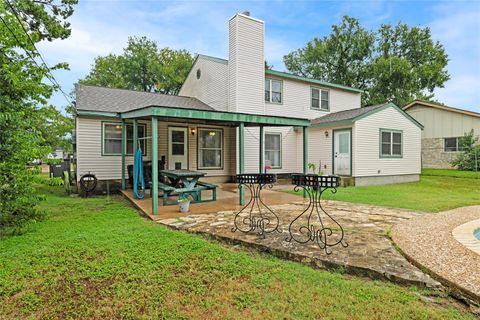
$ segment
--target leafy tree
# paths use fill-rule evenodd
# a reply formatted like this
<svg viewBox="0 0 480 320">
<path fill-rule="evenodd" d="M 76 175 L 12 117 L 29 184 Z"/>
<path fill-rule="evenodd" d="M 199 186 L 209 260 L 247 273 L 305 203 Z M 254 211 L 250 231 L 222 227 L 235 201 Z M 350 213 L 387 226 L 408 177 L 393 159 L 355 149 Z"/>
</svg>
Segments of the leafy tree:
<svg viewBox="0 0 480 320">
<path fill-rule="evenodd" d="M 53 106 L 49 105 L 38 109 L 38 120 L 35 126 L 41 135 L 42 140 L 41 145 L 47 147 L 51 152 L 56 147 L 60 147 L 65 152 L 72 152 L 72 143 L 71 134 L 74 128 L 74 121 L 72 116 L 62 114 L 62 113 Z"/>
<path fill-rule="evenodd" d="M 395 26 L 387 24 L 381 25 L 377 31 L 369 31 L 362 27 L 357 19 L 350 17 L 344 17 L 339 25 L 332 26 L 332 31 L 329 35 L 322 38 L 315 38 L 304 47 L 288 54 L 284 58 L 284 63 L 289 71 L 299 75 L 354 87 L 365 90 L 362 100 L 363 105 L 382 103 L 388 101 L 402 106 L 415 99 L 429 100 L 433 98 L 434 88 L 442 87 L 449 77 L 446 67 L 448 62 L 448 58 L 442 45 L 432 40 L 429 28 L 413 27 L 400 23 Z"/>
<path fill-rule="evenodd" d="M 91 84 L 115 88 L 119 88 L 151 92 L 158 92 L 166 94 L 178 94 L 180 88 L 189 72 L 193 62 L 193 57 L 187 50 L 173 50 L 169 48 L 165 48 L 159 49 L 157 43 L 144 37 L 128 37 L 127 46 L 121 55 L 110 54 L 104 57 L 97 57 L 89 74 L 80 82 L 86 84 Z"/>
<path fill-rule="evenodd" d="M 32 186 L 32 180 L 33 176 L 25 165 L 37 158 L 41 158 L 48 150 L 44 146 L 44 140 L 38 126 L 43 116 L 40 110 L 57 86 L 47 84 L 46 79 L 51 77 L 48 68 L 33 60 L 40 58 L 33 44 L 43 40 L 64 39 L 70 35 L 69 24 L 65 21 L 73 12 L 73 7 L 77 0 L 40 0 L 36 1 L 20 0 L 6 0 L 0 2 L 0 165 L 0 236 L 9 233 L 19 231 L 26 222 L 35 219 L 41 218 L 42 214 L 34 207 L 39 201 Z M 66 64 L 59 64 L 52 68 L 65 68 Z"/>
<path fill-rule="evenodd" d="M 463 146 L 463 151 L 457 156 L 455 160 L 451 162 L 452 165 L 460 170 L 473 171 L 480 171 L 480 145 L 477 145 L 478 139 L 474 134 L 473 128 L 469 133 L 465 133 L 464 137 L 459 142 Z"/>
</svg>

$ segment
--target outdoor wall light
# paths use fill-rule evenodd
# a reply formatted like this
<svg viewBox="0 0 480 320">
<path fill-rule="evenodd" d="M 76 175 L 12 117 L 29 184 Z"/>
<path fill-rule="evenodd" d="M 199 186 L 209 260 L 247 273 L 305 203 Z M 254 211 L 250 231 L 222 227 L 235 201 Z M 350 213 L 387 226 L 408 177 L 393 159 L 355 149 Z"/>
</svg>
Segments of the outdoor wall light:
<svg viewBox="0 0 480 320">
<path fill-rule="evenodd" d="M 327 129 L 324 133 L 326 138 L 327 136 L 327 139 L 329 135 L 329 131 Z"/>
<path fill-rule="evenodd" d="M 210 131 L 209 134 L 211 136 L 215 136 L 216 134 L 216 132 L 214 131 Z"/>
<path fill-rule="evenodd" d="M 192 136 L 194 136 L 196 132 L 196 129 L 194 128 L 190 128 L 190 132 Z"/>
</svg>

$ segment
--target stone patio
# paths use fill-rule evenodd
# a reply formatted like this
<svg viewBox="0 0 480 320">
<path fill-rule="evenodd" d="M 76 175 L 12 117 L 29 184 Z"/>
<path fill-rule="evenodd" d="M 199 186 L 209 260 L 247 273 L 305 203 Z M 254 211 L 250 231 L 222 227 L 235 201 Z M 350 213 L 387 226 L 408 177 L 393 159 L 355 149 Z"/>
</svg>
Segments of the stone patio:
<svg viewBox="0 0 480 320">
<path fill-rule="evenodd" d="M 323 201 L 324 207 L 343 227 L 345 231 L 345 240 L 349 246 L 345 248 L 340 245 L 331 248 L 332 254 L 328 255 L 314 243 L 302 244 L 286 241 L 289 223 L 303 211 L 306 205 L 301 201 L 288 204 L 270 206 L 280 217 L 280 226 L 282 233 L 267 233 L 265 238 L 259 237 L 257 232 L 245 234 L 238 231 L 232 233 L 234 211 L 224 211 L 212 214 L 199 214 L 158 220 L 157 222 L 173 228 L 195 233 L 205 234 L 221 241 L 234 244 L 241 244 L 274 254 L 279 257 L 301 262 L 314 267 L 326 269 L 334 269 L 351 274 L 369 277 L 373 279 L 388 280 L 396 283 L 443 290 L 441 284 L 431 278 L 406 260 L 395 248 L 388 235 L 393 225 L 420 215 L 419 213 L 398 209 L 393 209 L 369 205 L 346 203 L 334 201 Z"/>
</svg>

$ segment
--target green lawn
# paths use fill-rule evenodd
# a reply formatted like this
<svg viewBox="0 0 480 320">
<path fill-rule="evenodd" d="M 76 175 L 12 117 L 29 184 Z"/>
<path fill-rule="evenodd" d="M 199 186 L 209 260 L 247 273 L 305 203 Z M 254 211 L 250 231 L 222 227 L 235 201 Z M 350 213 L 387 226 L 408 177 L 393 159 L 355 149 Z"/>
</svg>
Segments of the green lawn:
<svg viewBox="0 0 480 320">
<path fill-rule="evenodd" d="M 48 220 L 32 225 L 24 235 L 0 239 L 0 319 L 52 318 L 61 319 L 71 318 L 128 319 L 132 318 L 175 319 L 181 318 L 224 319 L 271 318 L 300 319 L 304 318 L 341 319 L 474 319 L 473 315 L 454 309 L 452 300 L 436 297 L 433 302 L 427 302 L 419 296 L 428 292 L 314 269 L 296 263 L 283 261 L 267 255 L 235 250 L 208 241 L 202 237 L 172 230 L 142 218 L 120 198 L 115 196 L 108 201 L 103 197 L 84 199 L 62 195 L 61 186 L 41 190 L 47 194 L 47 200 L 40 206 L 49 213 Z"/>
<path fill-rule="evenodd" d="M 480 172 L 466 171 L 457 170 L 453 169 L 422 169 L 422 175 L 437 176 L 447 176 L 452 177 L 467 178 L 480 179 Z"/>
<path fill-rule="evenodd" d="M 480 205 L 480 180 L 465 178 L 459 178 L 444 176 L 428 176 L 422 175 L 420 182 L 376 186 L 354 187 L 339 188 L 337 193 L 333 194 L 328 191 L 324 193 L 324 198 L 341 201 L 370 204 L 396 208 L 403 208 L 426 212 L 438 212 L 464 206 L 475 205 Z M 287 192 L 295 194 L 290 188 Z M 302 190 L 296 193 L 302 195 Z"/>
</svg>

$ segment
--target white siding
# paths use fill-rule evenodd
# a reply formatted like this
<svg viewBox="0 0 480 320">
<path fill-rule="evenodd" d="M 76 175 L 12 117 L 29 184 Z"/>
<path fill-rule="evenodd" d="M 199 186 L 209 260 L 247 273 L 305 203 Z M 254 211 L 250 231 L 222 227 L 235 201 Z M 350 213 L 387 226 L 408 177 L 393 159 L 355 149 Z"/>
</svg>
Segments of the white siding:
<svg viewBox="0 0 480 320">
<path fill-rule="evenodd" d="M 316 165 L 318 171 L 319 167 L 323 173 L 327 175 L 331 175 L 333 173 L 332 168 L 333 165 L 332 158 L 333 128 L 335 130 L 348 128 L 350 127 L 339 127 L 335 128 L 331 127 L 324 128 L 313 128 L 309 129 L 308 154 L 308 162 Z M 301 168 L 303 159 L 303 158 L 301 148 L 297 160 Z M 302 141 L 302 136 L 300 133 L 298 143 L 301 147 Z M 328 138 L 325 134 L 326 131 L 328 134 Z M 309 173 L 313 173 L 310 169 Z M 353 129 L 352 134 L 353 136 Z M 353 145 L 352 148 L 353 151 Z M 353 173 L 353 167 L 352 170 Z"/>
<path fill-rule="evenodd" d="M 260 114 L 264 114 L 265 110 L 264 97 L 264 78 L 265 74 L 264 55 L 264 22 L 241 14 L 236 14 L 229 22 L 229 60 L 228 64 L 229 74 L 229 102 L 228 111 L 233 112 Z"/>
<path fill-rule="evenodd" d="M 311 102 L 310 97 L 311 93 L 310 92 L 312 85 L 306 82 L 297 81 L 273 76 L 266 75 L 265 78 L 283 80 L 283 104 L 265 103 L 266 115 L 275 115 L 313 119 L 323 116 L 331 112 L 335 112 L 362 107 L 361 106 L 361 94 L 332 88 L 322 88 L 329 91 L 330 107 L 330 112 L 326 111 L 314 110 L 310 108 Z M 313 87 L 319 88 L 317 85 Z"/>
<path fill-rule="evenodd" d="M 385 109 L 357 121 L 354 126 L 353 143 L 354 176 L 364 177 L 369 176 L 399 175 L 410 174 L 419 174 L 421 170 L 421 129 L 403 115 L 397 110 L 392 107 Z M 402 130 L 403 132 L 403 158 L 380 158 L 380 128 Z"/>
<path fill-rule="evenodd" d="M 302 170 L 301 162 L 299 168 L 297 161 L 297 156 L 298 152 L 302 153 L 302 144 L 298 145 L 298 137 L 299 133 L 292 127 L 264 127 L 264 133 L 281 133 L 282 140 L 281 144 L 282 164 L 281 168 L 270 169 L 269 172 L 276 173 L 287 173 L 298 172 Z M 260 168 L 259 159 L 260 144 L 259 137 L 259 127 L 245 127 L 245 173 L 258 173 Z"/>
<path fill-rule="evenodd" d="M 116 122 L 121 123 L 120 121 L 107 118 L 83 118 L 77 117 L 76 121 L 77 147 L 77 168 L 78 178 L 83 174 L 90 171 L 96 175 L 99 180 L 114 179 L 121 179 L 121 156 L 102 156 L 102 132 L 101 134 L 102 121 L 109 122 Z M 213 170 L 200 170 L 207 173 L 207 177 L 224 176 L 234 175 L 236 163 L 235 152 L 236 149 L 235 128 L 223 127 L 224 141 L 223 152 L 224 156 L 223 165 L 223 169 Z M 163 155 L 168 162 L 168 126 L 174 126 L 196 128 L 200 127 L 205 128 L 223 128 L 216 126 L 198 126 L 197 124 L 175 123 L 159 122 L 158 157 L 159 161 Z M 188 129 L 189 169 L 193 170 L 197 170 L 197 140 L 198 130 L 196 135 L 191 135 Z M 147 140 L 147 154 L 145 160 L 151 160 L 151 140 Z M 139 121 L 139 123 L 146 123 L 147 127 L 147 136 L 151 136 L 151 125 L 150 121 Z M 126 165 L 133 164 L 133 156 L 126 156 Z"/>
<path fill-rule="evenodd" d="M 476 117 L 455 112 L 417 105 L 405 110 L 409 114 L 423 125 L 424 125 L 424 129 L 422 133 L 422 138 L 435 138 L 458 137 L 462 136 L 466 133 L 473 129 L 476 135 L 480 137 L 480 117 Z"/>
<path fill-rule="evenodd" d="M 219 62 L 200 55 L 196 61 L 196 62 L 183 85 L 179 95 L 184 96 L 194 97 L 205 103 L 215 109 L 222 111 L 227 111 L 228 101 L 228 64 Z M 200 79 L 197 79 L 197 70 L 200 70 L 201 74 Z"/>
</svg>

